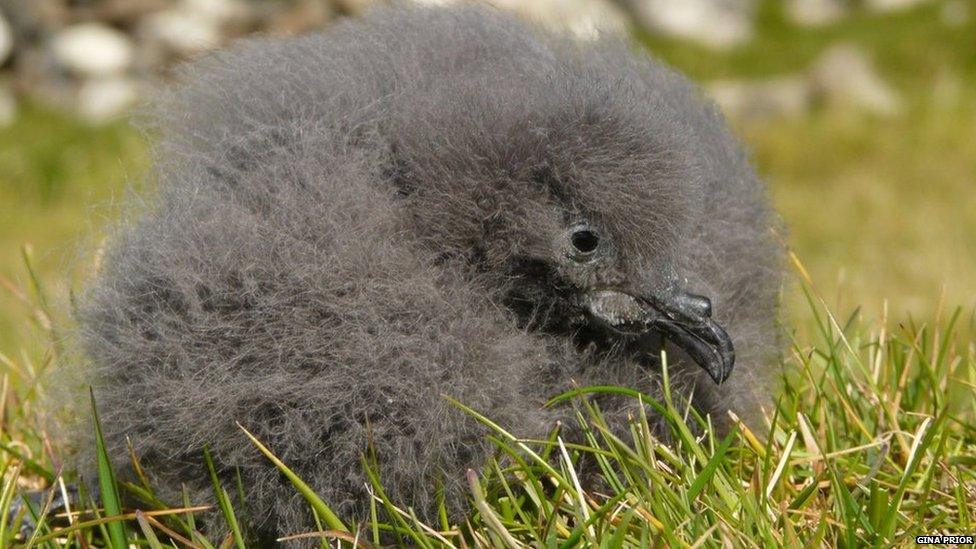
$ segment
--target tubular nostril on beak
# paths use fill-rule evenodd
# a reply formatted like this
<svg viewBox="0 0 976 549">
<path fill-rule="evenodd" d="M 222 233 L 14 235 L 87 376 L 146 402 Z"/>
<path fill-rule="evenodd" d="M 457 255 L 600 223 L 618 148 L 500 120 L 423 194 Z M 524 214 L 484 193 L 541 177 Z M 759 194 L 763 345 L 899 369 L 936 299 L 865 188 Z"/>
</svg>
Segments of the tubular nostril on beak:
<svg viewBox="0 0 976 549">
<path fill-rule="evenodd" d="M 704 296 L 689 293 L 685 293 L 678 296 L 676 300 L 678 305 L 679 310 L 692 317 L 698 319 L 707 319 L 711 317 L 712 309 L 710 300 Z"/>
</svg>

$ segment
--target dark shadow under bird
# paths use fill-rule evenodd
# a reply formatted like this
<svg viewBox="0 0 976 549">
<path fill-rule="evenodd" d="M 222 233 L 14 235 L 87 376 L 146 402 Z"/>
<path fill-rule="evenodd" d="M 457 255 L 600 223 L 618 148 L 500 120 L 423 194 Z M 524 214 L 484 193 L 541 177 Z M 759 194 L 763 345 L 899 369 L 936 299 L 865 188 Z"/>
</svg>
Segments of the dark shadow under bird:
<svg viewBox="0 0 976 549">
<path fill-rule="evenodd" d="M 213 499 L 200 451 L 207 444 L 229 486 L 238 470 L 248 493 L 244 519 L 259 536 L 307 531 L 313 524 L 305 501 L 241 433 L 238 422 L 262 441 L 345 517 L 362 519 L 369 506 L 359 459 L 372 439 L 388 495 L 432 519 L 436 486 L 443 484 L 450 510 L 459 513 L 466 503 L 464 470 L 479 467 L 490 453 L 484 429 L 441 397 L 448 394 L 523 437 L 541 437 L 570 412 L 542 407 L 546 399 L 577 385 L 623 385 L 658 394 L 661 345 L 669 351 L 672 387 L 720 423 L 730 409 L 747 416 L 769 397 L 769 365 L 777 351 L 776 315 L 781 256 L 763 186 L 714 107 L 683 76 L 612 39 L 583 43 L 544 32 L 488 8 L 383 8 L 314 36 L 249 40 L 183 67 L 174 88 L 160 95 L 152 112 L 158 191 L 148 207 L 124 222 L 112 239 L 100 271 L 80 301 L 80 337 L 91 366 L 82 376 L 94 389 L 108 446 L 119 464 L 126 462 L 128 439 L 160 492 L 175 503 L 183 483 L 196 503 Z M 634 402 L 609 396 L 600 405 L 609 418 L 623 423 Z M 81 471 L 90 471 L 91 449 L 81 448 Z M 79 444 L 90 438 L 88 427 L 78 431 Z"/>
</svg>

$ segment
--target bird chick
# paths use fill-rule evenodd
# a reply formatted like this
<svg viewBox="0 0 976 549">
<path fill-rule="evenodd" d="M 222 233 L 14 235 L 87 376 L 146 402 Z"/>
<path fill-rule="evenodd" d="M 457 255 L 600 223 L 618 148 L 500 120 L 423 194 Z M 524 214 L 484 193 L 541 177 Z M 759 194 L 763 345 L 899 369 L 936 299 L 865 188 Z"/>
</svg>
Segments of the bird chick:
<svg viewBox="0 0 976 549">
<path fill-rule="evenodd" d="M 387 494 L 433 519 L 436 486 L 443 486 L 451 512 L 465 508 L 464 471 L 479 468 L 490 453 L 484 429 L 441 397 L 448 394 L 523 437 L 540 437 L 570 415 L 565 408 L 544 409 L 545 400 L 578 384 L 622 385 L 659 395 L 660 349 L 667 348 L 672 389 L 720 423 L 730 408 L 749 416 L 767 395 L 770 358 L 777 352 L 776 315 L 781 253 L 769 230 L 775 223 L 757 176 L 715 109 L 683 76 L 610 38 L 583 44 L 538 29 L 489 8 L 384 8 L 320 34 L 296 38 L 249 40 L 184 67 L 152 111 L 158 191 L 149 207 L 124 222 L 112 239 L 100 272 L 80 300 L 81 337 L 108 447 L 118 465 L 126 461 L 128 439 L 163 497 L 175 502 L 184 483 L 195 503 L 213 499 L 200 451 L 208 444 L 219 473 L 229 486 L 238 471 L 249 497 L 240 511 L 257 540 L 313 528 L 312 518 L 302 498 L 244 436 L 237 423 L 251 431 L 344 517 L 362 520 L 370 508 L 359 457 L 372 443 Z M 599 404 L 622 427 L 635 402 L 608 394 Z M 90 470 L 91 449 L 82 453 L 82 471 Z"/>
</svg>

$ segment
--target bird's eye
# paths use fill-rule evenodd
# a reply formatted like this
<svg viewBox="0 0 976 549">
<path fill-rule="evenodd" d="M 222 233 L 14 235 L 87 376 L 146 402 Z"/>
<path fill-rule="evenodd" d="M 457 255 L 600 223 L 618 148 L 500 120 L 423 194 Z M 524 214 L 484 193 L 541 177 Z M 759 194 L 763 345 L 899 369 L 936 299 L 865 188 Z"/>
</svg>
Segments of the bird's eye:
<svg viewBox="0 0 976 549">
<path fill-rule="evenodd" d="M 582 226 L 574 229 L 570 237 L 570 242 L 578 257 L 586 258 L 594 253 L 598 247 L 600 242 L 600 237 L 595 231 L 588 227 Z"/>
</svg>

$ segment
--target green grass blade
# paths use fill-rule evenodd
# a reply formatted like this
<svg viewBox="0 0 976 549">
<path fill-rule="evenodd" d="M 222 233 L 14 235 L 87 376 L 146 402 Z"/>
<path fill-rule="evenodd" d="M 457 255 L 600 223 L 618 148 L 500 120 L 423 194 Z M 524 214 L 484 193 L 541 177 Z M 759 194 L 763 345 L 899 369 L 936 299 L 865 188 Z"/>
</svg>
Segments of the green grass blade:
<svg viewBox="0 0 976 549">
<path fill-rule="evenodd" d="M 698 495 L 715 473 L 719 467 L 724 461 L 725 455 L 735 437 L 737 430 L 733 429 L 729 433 L 722 441 L 712 457 L 693 482 L 688 492 L 687 499 L 691 501 L 695 500 Z"/>
<path fill-rule="evenodd" d="M 924 419 L 916 432 L 914 441 L 909 454 L 909 460 L 898 486 L 891 498 L 891 504 L 886 514 L 880 530 L 880 535 L 891 542 L 893 536 L 900 508 L 906 491 L 914 473 L 921 461 L 928 446 L 932 440 L 931 433 L 936 430 L 931 428 L 933 421 L 931 417 Z M 942 421 L 944 417 L 940 417 L 937 421 Z"/>
<path fill-rule="evenodd" d="M 141 511 L 136 510 L 135 514 L 137 523 L 138 523 L 143 533 L 147 545 L 152 549 L 163 549 L 162 545 L 159 541 L 153 529 L 146 519 Z"/>
<path fill-rule="evenodd" d="M 216 501 L 231 530 L 231 536 L 233 541 L 239 549 L 246 549 L 240 526 L 233 509 L 227 491 L 223 488 L 217 475 L 215 467 L 208 447 L 206 445 L 203 450 L 204 459 L 210 475 Z"/>
<path fill-rule="evenodd" d="M 116 479 L 106 447 L 97 411 L 93 389 L 89 388 L 92 415 L 95 434 L 99 485 L 106 518 L 109 518 L 122 515 L 122 508 Z M 123 521 L 111 521 L 106 524 L 110 545 L 115 549 L 126 549 L 128 545 L 125 527 Z"/>
<path fill-rule="evenodd" d="M 9 454 L 23 464 L 28 471 L 41 477 L 49 484 L 53 484 L 56 477 L 53 472 L 39 463 L 35 460 L 28 457 L 19 452 L 7 444 L 0 442 L 0 450 Z"/>
<path fill-rule="evenodd" d="M 2 491 L 0 491 L 0 523 L 0 543 L 7 544 L 8 538 L 13 539 L 13 533 L 8 531 L 8 519 L 10 516 L 10 508 L 14 499 L 16 485 L 20 475 L 19 467 L 14 466 L 12 472 L 5 470 L 0 472 L 3 476 L 4 481 Z"/>
<path fill-rule="evenodd" d="M 318 517 L 332 529 L 348 533 L 351 532 L 334 512 L 328 506 L 301 478 L 290 469 L 265 446 L 244 427 L 238 424 L 238 426 L 258 449 L 280 470 L 303 496 L 312 508 Z"/>
</svg>

